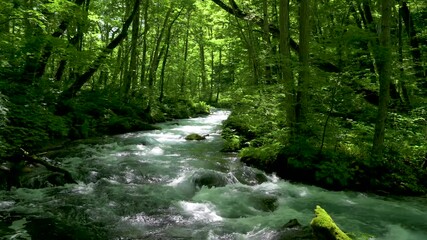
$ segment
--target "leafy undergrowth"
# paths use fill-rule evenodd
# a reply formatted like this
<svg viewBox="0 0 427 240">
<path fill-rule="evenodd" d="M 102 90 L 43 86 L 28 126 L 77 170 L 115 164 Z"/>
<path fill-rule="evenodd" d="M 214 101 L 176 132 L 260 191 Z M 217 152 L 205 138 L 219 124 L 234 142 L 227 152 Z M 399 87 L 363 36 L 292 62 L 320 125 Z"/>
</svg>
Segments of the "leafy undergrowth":
<svg viewBox="0 0 427 240">
<path fill-rule="evenodd" d="M 223 125 L 223 137 L 226 141 L 223 151 L 239 151 L 241 161 L 269 172 L 275 172 L 281 177 L 289 180 L 321 186 L 333 190 L 341 190 L 345 189 L 361 191 L 375 192 L 381 194 L 417 195 L 426 193 L 427 183 L 426 159 L 427 147 L 425 143 L 425 130 L 427 115 L 425 108 L 415 108 L 408 113 L 393 112 L 389 114 L 386 132 L 384 159 L 380 161 L 375 161 L 370 157 L 374 128 L 374 119 L 376 108 L 367 104 L 363 99 L 344 102 L 334 107 L 333 111 L 328 111 L 328 106 L 320 101 L 318 105 L 310 106 L 307 123 L 304 132 L 291 141 L 288 128 L 285 121 L 284 95 L 272 88 L 259 92 L 248 92 L 235 95 L 237 100 L 234 105 L 232 113 Z M 354 114 L 350 109 L 356 110 L 362 107 L 366 109 L 364 113 Z"/>
</svg>

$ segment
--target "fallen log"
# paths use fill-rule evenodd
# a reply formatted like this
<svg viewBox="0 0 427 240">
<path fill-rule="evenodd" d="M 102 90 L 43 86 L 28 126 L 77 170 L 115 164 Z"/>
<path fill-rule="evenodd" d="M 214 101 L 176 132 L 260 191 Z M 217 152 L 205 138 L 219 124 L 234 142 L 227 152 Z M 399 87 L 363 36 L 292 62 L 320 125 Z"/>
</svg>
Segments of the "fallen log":
<svg viewBox="0 0 427 240">
<path fill-rule="evenodd" d="M 65 169 L 62 168 L 51 164 L 42 158 L 35 155 L 32 155 L 24 149 L 20 148 L 20 149 L 23 154 L 24 160 L 28 162 L 29 163 L 36 165 L 37 164 L 44 166 L 47 170 L 63 174 L 64 178 L 64 180 L 68 183 L 77 183 L 73 178 L 70 172 Z"/>
</svg>

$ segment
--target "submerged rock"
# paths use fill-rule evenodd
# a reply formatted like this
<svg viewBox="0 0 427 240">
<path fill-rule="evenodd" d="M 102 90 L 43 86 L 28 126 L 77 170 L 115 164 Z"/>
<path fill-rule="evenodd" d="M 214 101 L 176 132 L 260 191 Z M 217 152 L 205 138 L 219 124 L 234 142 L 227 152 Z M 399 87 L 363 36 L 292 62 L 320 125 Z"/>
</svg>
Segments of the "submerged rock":
<svg viewBox="0 0 427 240">
<path fill-rule="evenodd" d="M 198 140 L 196 141 L 205 140 L 206 138 L 206 136 L 202 136 L 198 134 L 194 133 L 192 133 L 188 135 L 184 138 L 187 140 Z"/>
<path fill-rule="evenodd" d="M 279 234 L 277 238 L 279 240 L 314 240 L 316 239 L 313 234 L 310 226 L 303 226 L 296 220 L 298 219 L 292 219 L 282 227 L 282 231 Z"/>
<path fill-rule="evenodd" d="M 225 186 L 230 183 L 226 176 L 218 172 L 212 171 L 204 171 L 206 172 L 201 172 L 195 173 L 192 177 L 192 182 L 193 180 L 195 186 L 200 189 L 204 186 L 209 188 L 216 187 L 221 187 Z"/>
<path fill-rule="evenodd" d="M 351 238 L 346 234 L 338 227 L 330 216 L 324 209 L 319 206 L 316 206 L 315 213 L 316 217 L 311 221 L 311 227 L 316 238 L 320 240 L 351 240 Z"/>
</svg>

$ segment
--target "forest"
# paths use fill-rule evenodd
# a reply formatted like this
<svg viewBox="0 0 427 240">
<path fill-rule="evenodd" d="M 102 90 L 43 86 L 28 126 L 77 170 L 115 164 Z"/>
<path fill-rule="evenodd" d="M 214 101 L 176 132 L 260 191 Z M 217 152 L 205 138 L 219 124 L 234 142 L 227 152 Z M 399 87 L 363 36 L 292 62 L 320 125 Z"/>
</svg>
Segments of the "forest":
<svg viewBox="0 0 427 240">
<path fill-rule="evenodd" d="M 149 129 L 152 123 L 208 112 L 208 105 L 232 109 L 233 113 L 225 123 L 223 135 L 227 142 L 225 151 L 240 151 L 242 161 L 268 171 L 274 171 L 286 179 L 311 183 L 333 189 L 349 189 L 407 194 L 422 194 L 426 192 L 427 144 L 426 104 L 427 84 L 426 52 L 427 34 L 426 30 L 427 6 L 424 1 L 360 0 L 334 1 L 280 1 L 274 0 L 232 1 L 159 1 L 141 0 L 116 2 L 112 1 L 66 0 L 38 1 L 2 0 L 0 13 L 1 57 L 0 83 L 1 143 L 0 155 L 4 173 L 14 171 L 18 174 L 25 166 L 23 152 L 38 153 L 70 140 Z"/>
<path fill-rule="evenodd" d="M 156 124 L 207 115 L 215 108 L 232 111 L 222 125 L 223 153 L 236 153 L 240 162 L 291 182 L 312 185 L 335 191 L 352 191 L 389 196 L 426 196 L 427 189 L 427 2 L 423 0 L 279 0 L 98 0 L 0 0 L 0 190 L 8 192 L 21 188 L 41 188 L 79 183 L 81 179 L 65 165 L 51 160 L 48 156 L 77 142 L 128 133 L 160 129 Z M 37 175 L 39 167 L 46 169 L 50 174 Z"/>
</svg>

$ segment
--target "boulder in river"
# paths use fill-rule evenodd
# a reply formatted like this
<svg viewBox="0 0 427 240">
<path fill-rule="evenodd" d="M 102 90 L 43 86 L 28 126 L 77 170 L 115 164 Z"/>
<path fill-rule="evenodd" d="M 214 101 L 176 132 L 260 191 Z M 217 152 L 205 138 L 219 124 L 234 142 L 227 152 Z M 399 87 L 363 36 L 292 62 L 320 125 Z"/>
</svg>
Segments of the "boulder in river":
<svg viewBox="0 0 427 240">
<path fill-rule="evenodd" d="M 311 221 L 311 225 L 313 232 L 313 233 L 318 240 L 351 240 L 351 238 L 338 227 L 330 216 L 324 209 L 319 206 L 316 206 L 315 213 L 316 217 Z"/>
<path fill-rule="evenodd" d="M 197 188 L 201 188 L 204 186 L 208 188 L 217 187 L 221 187 L 225 186 L 230 183 L 226 175 L 215 171 L 201 171 L 203 172 L 199 172 L 195 173 L 192 177 L 192 180 Z"/>
<path fill-rule="evenodd" d="M 196 141 L 205 140 L 206 138 L 206 136 L 203 136 L 196 133 L 192 133 L 188 135 L 184 138 L 187 140 L 198 140 Z"/>
<path fill-rule="evenodd" d="M 282 229 L 277 238 L 279 240 L 314 240 L 316 239 L 313 234 L 310 226 L 303 226 L 296 220 L 298 219 L 292 219 L 282 227 Z"/>
</svg>

